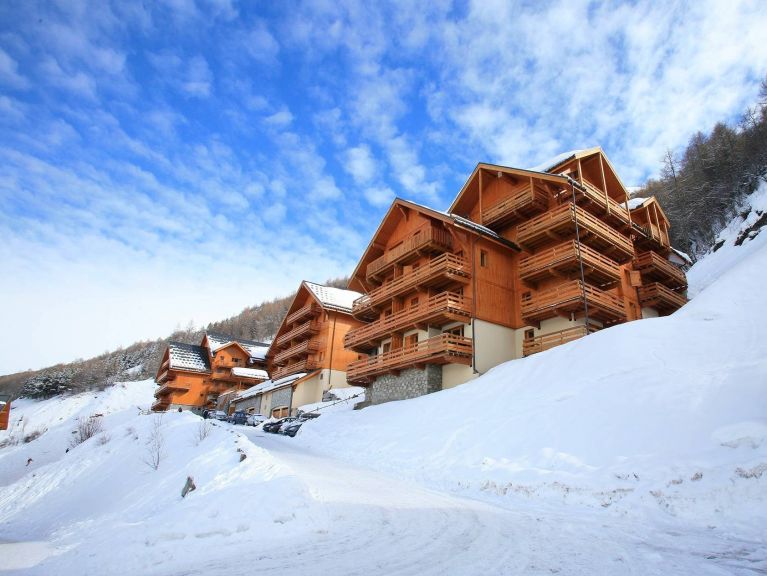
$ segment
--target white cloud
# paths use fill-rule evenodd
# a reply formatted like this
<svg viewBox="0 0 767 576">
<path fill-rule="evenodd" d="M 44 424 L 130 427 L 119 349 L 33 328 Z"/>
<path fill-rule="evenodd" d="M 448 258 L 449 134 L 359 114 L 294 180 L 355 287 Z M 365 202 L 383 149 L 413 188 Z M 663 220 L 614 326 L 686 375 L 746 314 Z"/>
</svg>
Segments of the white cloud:
<svg viewBox="0 0 767 576">
<path fill-rule="evenodd" d="M 344 166 L 345 170 L 353 177 L 356 183 L 361 184 L 365 184 L 371 181 L 376 173 L 376 164 L 371 153 L 369 146 L 362 144 L 362 145 L 349 149 L 346 154 L 346 158 Z"/>
<path fill-rule="evenodd" d="M 212 74 L 207 62 L 203 56 L 195 56 L 189 60 L 185 76 L 182 81 L 181 87 L 188 95 L 196 97 L 209 97 L 211 90 Z"/>
<path fill-rule="evenodd" d="M 0 48 L 0 83 L 15 89 L 23 89 L 28 87 L 29 83 L 27 79 L 18 72 L 18 64 L 7 52 Z"/>
<path fill-rule="evenodd" d="M 364 189 L 364 197 L 374 206 L 380 207 L 389 205 L 395 197 L 394 191 L 387 187 L 373 187 Z"/>
<path fill-rule="evenodd" d="M 285 107 L 280 110 L 266 117 L 263 121 L 268 125 L 277 128 L 287 128 L 293 121 L 293 116 L 289 110 Z"/>
</svg>

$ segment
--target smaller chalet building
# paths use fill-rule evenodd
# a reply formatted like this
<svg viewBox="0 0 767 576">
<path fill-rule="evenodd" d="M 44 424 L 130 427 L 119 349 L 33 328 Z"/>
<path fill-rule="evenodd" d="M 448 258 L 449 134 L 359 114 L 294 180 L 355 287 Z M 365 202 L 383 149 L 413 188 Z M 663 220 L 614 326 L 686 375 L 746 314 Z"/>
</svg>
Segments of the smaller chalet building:
<svg viewBox="0 0 767 576">
<path fill-rule="evenodd" d="M 154 395 L 156 399 L 151 410 L 160 411 L 179 408 L 188 409 L 216 408 L 219 396 L 231 390 L 238 391 L 247 389 L 268 379 L 266 364 L 267 344 L 250 340 L 240 339 L 219 333 L 207 332 L 199 345 L 176 342 L 169 342 L 155 380 L 159 386 Z"/>
<path fill-rule="evenodd" d="M 6 395 L 0 394 L 0 430 L 7 430 L 9 425 L 11 402 L 11 395 Z"/>
<path fill-rule="evenodd" d="M 362 296 L 358 292 L 331 287 L 305 281 L 300 286 L 293 300 L 269 350 L 267 365 L 271 380 L 246 396 L 254 398 L 248 406 L 252 411 L 268 415 L 290 414 L 299 406 L 321 401 L 324 392 L 332 388 L 347 387 L 346 366 L 358 357 L 354 351 L 344 349 L 344 338 L 350 330 L 360 326 L 361 322 L 352 317 L 352 302 Z M 234 402 L 238 410 L 242 410 L 241 395 Z M 258 409 L 253 395 L 258 395 Z"/>
</svg>

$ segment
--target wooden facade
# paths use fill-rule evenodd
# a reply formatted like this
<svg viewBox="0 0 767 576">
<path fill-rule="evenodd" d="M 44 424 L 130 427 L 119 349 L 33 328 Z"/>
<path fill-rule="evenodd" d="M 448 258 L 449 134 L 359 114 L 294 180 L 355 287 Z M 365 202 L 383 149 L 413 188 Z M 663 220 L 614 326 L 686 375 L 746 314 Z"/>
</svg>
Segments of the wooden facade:
<svg viewBox="0 0 767 576">
<path fill-rule="evenodd" d="M 11 405 L 11 399 L 10 395 L 6 395 L 0 394 L 0 430 L 7 430 L 9 426 L 10 415 Z"/>
<path fill-rule="evenodd" d="M 199 346 L 175 342 L 170 342 L 165 352 L 155 380 L 159 386 L 154 395 L 156 399 L 151 410 L 162 411 L 177 407 L 192 409 L 215 409 L 220 395 L 230 391 L 244 390 L 269 378 L 266 369 L 267 344 L 206 332 Z"/>
<path fill-rule="evenodd" d="M 491 324 L 497 334 L 511 342 L 507 359 L 531 355 L 621 322 L 671 313 L 685 303 L 685 273 L 670 262 L 669 221 L 654 198 L 629 206 L 627 191 L 604 153 L 598 148 L 572 153 L 541 172 L 484 164 L 478 165 L 446 214 L 398 199 L 393 202 L 351 277 L 350 287 L 364 293 L 353 305 L 353 315 L 365 324 L 348 332 L 344 344 L 361 356 L 347 367 L 349 381 L 367 386 L 383 375 L 395 375 L 407 368 L 452 364 L 467 365 L 479 372 L 478 353 L 494 343 L 477 342 L 477 321 Z"/>
</svg>

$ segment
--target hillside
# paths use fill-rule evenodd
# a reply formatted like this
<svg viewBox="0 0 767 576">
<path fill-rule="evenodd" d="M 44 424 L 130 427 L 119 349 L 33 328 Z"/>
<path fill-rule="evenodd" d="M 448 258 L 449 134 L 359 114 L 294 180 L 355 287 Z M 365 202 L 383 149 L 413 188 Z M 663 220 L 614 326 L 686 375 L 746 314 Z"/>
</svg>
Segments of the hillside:
<svg viewBox="0 0 767 576">
<path fill-rule="evenodd" d="M 14 396 L 47 397 L 57 394 L 90 389 L 102 389 L 116 382 L 154 377 L 168 341 L 172 340 L 196 344 L 201 340 L 204 330 L 217 331 L 237 337 L 269 342 L 277 330 L 294 295 L 290 294 L 246 309 L 237 315 L 227 319 L 211 323 L 205 329 L 192 327 L 176 330 L 166 338 L 153 341 L 138 342 L 126 347 L 92 358 L 54 366 L 38 370 L 0 376 L 0 393 L 9 393 Z M 329 286 L 346 287 L 348 278 L 338 278 L 326 281 Z"/>
</svg>

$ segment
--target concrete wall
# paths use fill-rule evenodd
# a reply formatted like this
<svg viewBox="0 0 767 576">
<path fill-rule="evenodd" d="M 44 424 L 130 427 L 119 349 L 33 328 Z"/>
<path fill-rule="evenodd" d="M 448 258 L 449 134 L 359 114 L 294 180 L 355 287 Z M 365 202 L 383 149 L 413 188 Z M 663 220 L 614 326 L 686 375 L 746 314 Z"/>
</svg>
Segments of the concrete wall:
<svg viewBox="0 0 767 576">
<path fill-rule="evenodd" d="M 474 366 L 476 371 L 482 374 L 501 363 L 521 357 L 521 346 L 517 353 L 516 335 L 519 331 L 475 318 L 473 327 L 474 353 Z"/>
<path fill-rule="evenodd" d="M 641 307 L 641 315 L 642 319 L 655 318 L 659 317 L 659 313 L 655 308 L 647 307 Z"/>
<path fill-rule="evenodd" d="M 366 401 L 372 404 L 379 404 L 395 400 L 400 400 L 417 397 L 425 394 L 442 390 L 442 367 L 437 365 L 428 365 L 423 369 L 415 368 L 404 370 L 397 375 L 389 374 L 378 377 L 368 388 L 366 394 Z"/>
<path fill-rule="evenodd" d="M 292 386 L 285 386 L 285 387 L 271 392 L 271 403 L 269 409 L 268 415 L 271 415 L 271 411 L 275 408 L 283 406 L 291 407 L 292 393 Z"/>
<path fill-rule="evenodd" d="M 240 411 L 244 411 L 250 413 L 260 413 L 261 407 L 261 394 L 257 394 L 259 395 L 249 397 L 236 402 L 235 406 L 235 410 Z"/>
<path fill-rule="evenodd" d="M 480 375 L 473 371 L 472 367 L 459 364 L 446 364 L 441 367 L 442 371 L 442 389 L 452 388 L 465 383 L 470 380 L 475 378 Z"/>
</svg>

